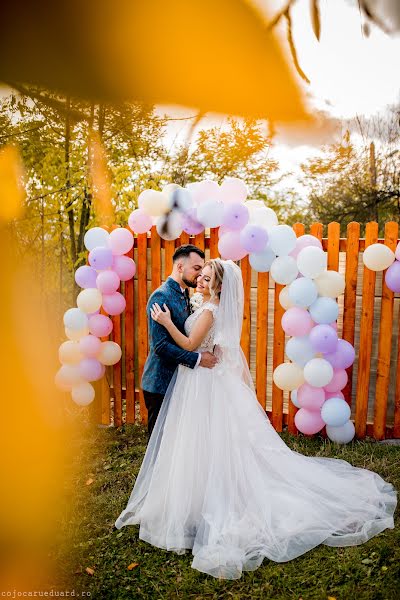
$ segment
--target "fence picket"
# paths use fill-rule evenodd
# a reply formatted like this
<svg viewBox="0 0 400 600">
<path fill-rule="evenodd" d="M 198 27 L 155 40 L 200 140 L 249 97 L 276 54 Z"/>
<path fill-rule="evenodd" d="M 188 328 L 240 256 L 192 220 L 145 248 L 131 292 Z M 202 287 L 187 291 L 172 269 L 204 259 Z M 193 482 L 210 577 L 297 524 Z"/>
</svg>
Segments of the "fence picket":
<svg viewBox="0 0 400 600">
<path fill-rule="evenodd" d="M 381 440 L 385 438 L 386 428 L 387 406 L 389 387 L 392 332 L 393 326 L 394 294 L 387 286 L 385 282 L 386 269 L 382 275 L 382 300 L 380 318 L 378 349 L 377 378 L 376 383 L 376 392 L 374 412 L 374 439 Z M 394 251 L 397 245 L 398 229 L 398 224 L 394 222 L 388 222 L 385 226 L 385 244 Z"/>
<path fill-rule="evenodd" d="M 363 273 L 363 286 L 359 349 L 357 391 L 356 396 L 356 404 L 355 425 L 357 438 L 365 438 L 366 433 L 368 406 L 368 398 L 371 364 L 372 338 L 373 332 L 375 289 L 376 273 L 364 266 Z M 365 243 L 365 247 L 377 242 L 378 234 L 378 224 L 375 222 L 370 222 L 366 224 Z"/>
<path fill-rule="evenodd" d="M 125 319 L 124 323 L 125 327 L 125 359 L 126 403 L 126 423 L 133 424 L 135 421 L 135 381 L 134 348 L 135 333 L 134 304 L 134 277 L 130 280 L 125 282 L 124 286 L 126 303 Z M 133 249 L 126 254 L 133 259 L 134 254 Z"/>
<path fill-rule="evenodd" d="M 146 308 L 147 302 L 147 233 L 137 235 L 137 277 L 138 299 L 138 316 L 137 320 L 138 328 L 138 337 L 137 341 L 138 347 L 138 373 L 140 382 L 148 352 L 148 332 Z M 147 424 L 147 412 L 141 387 L 139 392 L 140 414 L 141 423 Z"/>
</svg>

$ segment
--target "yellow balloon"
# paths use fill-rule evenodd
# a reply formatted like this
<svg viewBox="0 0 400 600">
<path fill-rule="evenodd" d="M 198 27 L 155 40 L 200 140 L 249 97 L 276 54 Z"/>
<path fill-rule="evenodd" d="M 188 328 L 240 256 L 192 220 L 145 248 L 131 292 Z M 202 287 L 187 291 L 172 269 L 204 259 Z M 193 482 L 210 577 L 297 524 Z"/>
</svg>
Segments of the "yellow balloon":
<svg viewBox="0 0 400 600">
<path fill-rule="evenodd" d="M 387 246 L 383 244 L 376 243 L 369 246 L 364 250 L 363 257 L 363 261 L 365 266 L 371 270 L 376 271 L 381 271 L 388 268 L 393 263 L 395 259 L 395 255 L 393 251 Z"/>
<path fill-rule="evenodd" d="M 327 297 L 336 298 L 344 292 L 345 288 L 345 279 L 343 275 L 333 270 L 327 270 L 322 273 L 318 277 L 314 279 L 314 281 L 317 287 L 319 295 Z"/>
<path fill-rule="evenodd" d="M 102 342 L 101 348 L 99 353 L 97 357 L 99 361 L 103 364 L 107 366 L 114 365 L 121 359 L 122 353 L 120 346 L 116 342 L 110 341 Z"/>
<path fill-rule="evenodd" d="M 59 359 L 62 364 L 74 364 L 78 363 L 82 358 L 83 360 L 83 355 L 80 350 L 77 342 L 70 340 L 66 340 L 68 341 L 63 342 L 59 348 Z"/>
<path fill-rule="evenodd" d="M 282 307 L 286 310 L 294 306 L 289 297 L 289 287 L 288 285 L 284 287 L 283 287 L 279 294 L 279 301 Z"/>
<path fill-rule="evenodd" d="M 77 305 L 79 309 L 83 312 L 88 314 L 96 312 L 100 308 L 102 304 L 102 295 L 100 291 L 96 288 L 86 288 L 80 292 L 77 298 Z"/>
<path fill-rule="evenodd" d="M 273 380 L 277 386 L 279 388 L 285 391 L 291 391 L 296 389 L 300 386 L 305 382 L 303 371 L 303 369 L 297 365 L 293 363 L 281 363 L 274 371 L 273 376 Z"/>
</svg>

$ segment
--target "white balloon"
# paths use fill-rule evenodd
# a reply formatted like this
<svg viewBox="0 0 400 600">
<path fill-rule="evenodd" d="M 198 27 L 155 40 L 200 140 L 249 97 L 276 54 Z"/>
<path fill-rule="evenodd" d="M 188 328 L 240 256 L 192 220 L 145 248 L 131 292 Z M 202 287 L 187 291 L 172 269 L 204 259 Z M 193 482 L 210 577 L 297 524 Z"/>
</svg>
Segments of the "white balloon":
<svg viewBox="0 0 400 600">
<path fill-rule="evenodd" d="M 79 347 L 79 343 L 71 340 L 67 340 L 60 345 L 59 350 L 59 359 L 62 364 L 76 364 L 83 358 L 83 354 L 81 352 Z"/>
<path fill-rule="evenodd" d="M 279 294 L 279 302 L 284 309 L 287 310 L 292 307 L 294 306 L 290 299 L 289 294 L 289 287 L 288 285 L 283 288 L 282 289 Z"/>
<path fill-rule="evenodd" d="M 278 219 L 276 213 L 270 208 L 264 205 L 260 207 L 255 207 L 249 208 L 249 224 L 255 224 L 265 228 L 269 231 L 272 228 L 278 225 Z"/>
<path fill-rule="evenodd" d="M 84 244 L 87 250 L 90 251 L 97 247 L 108 247 L 108 243 L 109 233 L 104 229 L 100 227 L 93 227 L 86 232 L 84 238 Z"/>
<path fill-rule="evenodd" d="M 355 428 L 353 422 L 349 420 L 343 425 L 339 427 L 326 426 L 326 432 L 330 440 L 337 443 L 344 444 L 348 443 L 354 438 L 355 434 Z"/>
<path fill-rule="evenodd" d="M 270 228 L 268 232 L 269 236 L 269 245 L 276 255 L 281 256 L 287 255 L 295 248 L 297 239 L 296 235 L 294 231 L 291 226 L 285 225 L 277 225 Z"/>
<path fill-rule="evenodd" d="M 214 200 L 208 200 L 199 205 L 197 212 L 197 219 L 204 227 L 211 228 L 219 227 L 222 223 L 224 215 L 224 203 Z"/>
<path fill-rule="evenodd" d="M 365 266 L 371 270 L 376 271 L 380 271 L 388 268 L 394 262 L 395 258 L 395 254 L 389 247 L 384 244 L 375 243 L 377 244 L 372 244 L 365 249 L 363 253 L 363 261 Z"/>
<path fill-rule="evenodd" d="M 286 256 L 278 256 L 273 262 L 271 266 L 270 272 L 272 277 L 276 283 L 283 285 L 289 284 L 295 280 L 298 274 L 298 268 L 295 259 L 290 256 L 284 255 Z"/>
<path fill-rule="evenodd" d="M 170 209 L 171 204 L 170 196 L 162 193 L 162 192 L 150 189 L 142 191 L 138 198 L 138 206 L 142 211 L 151 216 L 161 216 L 167 213 Z"/>
<path fill-rule="evenodd" d="M 88 326 L 88 318 L 86 314 L 79 308 L 70 308 L 64 313 L 63 320 L 65 327 L 71 330 L 80 331 Z"/>
<path fill-rule="evenodd" d="M 332 379 L 334 373 L 332 365 L 326 360 L 322 358 L 314 358 L 308 361 L 304 367 L 304 377 L 306 382 L 315 387 L 323 387 L 329 384 Z"/>
<path fill-rule="evenodd" d="M 156 228 L 159 236 L 165 240 L 170 241 L 177 239 L 181 234 L 183 229 L 182 226 L 182 219 L 181 214 L 177 211 L 172 211 L 169 215 L 158 218 L 156 222 Z M 167 223 L 167 227 L 165 232 L 163 232 L 163 227 L 165 223 Z"/>
<path fill-rule="evenodd" d="M 307 246 L 300 251 L 297 257 L 297 265 L 300 272 L 303 276 L 313 279 L 321 275 L 327 266 L 327 254 L 320 248 L 313 246 Z"/>
<path fill-rule="evenodd" d="M 344 292 L 345 288 L 345 279 L 343 275 L 333 270 L 328 270 L 321 273 L 314 281 L 317 287 L 320 296 L 325 296 L 333 298 L 336 298 Z"/>
<path fill-rule="evenodd" d="M 110 341 L 102 342 L 101 348 L 99 353 L 97 357 L 99 361 L 103 364 L 107 366 L 116 364 L 121 358 L 122 354 L 121 348 L 116 342 Z"/>
<path fill-rule="evenodd" d="M 101 307 L 102 303 L 102 293 L 96 288 L 86 288 L 79 293 L 77 299 L 77 305 L 81 311 L 88 314 L 96 312 Z"/>
<path fill-rule="evenodd" d="M 81 406 L 85 406 L 91 403 L 94 399 L 95 395 L 95 391 L 92 385 L 88 382 L 84 382 L 79 384 L 72 387 L 71 394 L 73 401 L 77 404 Z"/>
</svg>

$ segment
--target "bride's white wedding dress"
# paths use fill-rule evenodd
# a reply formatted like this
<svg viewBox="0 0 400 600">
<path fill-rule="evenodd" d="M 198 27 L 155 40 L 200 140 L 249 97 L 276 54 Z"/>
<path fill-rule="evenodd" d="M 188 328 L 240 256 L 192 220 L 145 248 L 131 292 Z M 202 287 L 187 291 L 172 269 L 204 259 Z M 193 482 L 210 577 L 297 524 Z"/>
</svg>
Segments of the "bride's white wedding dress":
<svg viewBox="0 0 400 600">
<path fill-rule="evenodd" d="M 127 505 L 114 524 L 119 529 L 125 525 L 140 524 L 139 537 L 155 546 L 182 554 L 187 549 L 192 549 L 193 556 L 192 567 L 209 575 L 230 579 L 240 578 L 243 570 L 255 570 L 265 558 L 278 562 L 285 562 L 298 557 L 321 543 L 331 546 L 348 546 L 360 544 L 388 528 L 394 528 L 394 513 L 397 501 L 397 490 L 375 472 L 353 466 L 344 460 L 318 457 L 308 457 L 290 449 L 276 432 L 258 401 L 246 366 L 231 368 L 223 362 L 213 369 L 178 367 L 167 391 L 139 473 Z M 186 320 L 185 327 L 187 335 L 204 309 L 214 313 L 214 324 L 198 350 L 213 350 L 215 338 L 215 323 L 219 308 L 213 304 L 205 303 Z"/>
</svg>

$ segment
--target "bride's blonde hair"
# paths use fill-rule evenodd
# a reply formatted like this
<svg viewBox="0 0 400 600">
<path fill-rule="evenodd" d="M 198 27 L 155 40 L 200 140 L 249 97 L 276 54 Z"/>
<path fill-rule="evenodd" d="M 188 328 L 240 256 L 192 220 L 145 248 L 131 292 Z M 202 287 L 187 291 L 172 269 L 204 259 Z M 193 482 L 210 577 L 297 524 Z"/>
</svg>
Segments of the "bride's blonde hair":
<svg viewBox="0 0 400 600">
<path fill-rule="evenodd" d="M 212 300 L 216 297 L 220 297 L 222 283 L 224 271 L 224 268 L 221 259 L 217 258 L 215 259 L 211 259 L 205 262 L 204 266 L 210 266 L 212 273 L 209 287 L 210 291 L 210 296 Z"/>
</svg>

